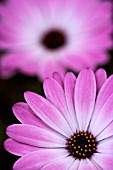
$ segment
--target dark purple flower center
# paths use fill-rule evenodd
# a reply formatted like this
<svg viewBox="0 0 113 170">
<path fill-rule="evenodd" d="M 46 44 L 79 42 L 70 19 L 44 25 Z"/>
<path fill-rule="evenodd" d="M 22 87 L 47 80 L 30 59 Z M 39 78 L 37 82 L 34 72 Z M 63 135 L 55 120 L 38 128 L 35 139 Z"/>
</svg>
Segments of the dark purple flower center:
<svg viewBox="0 0 113 170">
<path fill-rule="evenodd" d="M 96 152 L 97 148 L 97 144 L 96 140 L 91 133 L 82 131 L 83 132 L 77 132 L 72 136 L 68 139 L 67 138 L 66 149 L 68 150 L 69 154 L 70 155 L 77 159 L 79 159 L 79 160 L 87 158 L 91 158 L 92 155 Z"/>
<path fill-rule="evenodd" d="M 45 46 L 44 47 L 50 50 L 55 50 L 65 45 L 66 43 L 66 37 L 63 31 L 61 31 L 56 29 L 52 29 L 54 30 L 49 30 L 51 31 L 47 32 L 43 35 L 41 43 Z"/>
</svg>

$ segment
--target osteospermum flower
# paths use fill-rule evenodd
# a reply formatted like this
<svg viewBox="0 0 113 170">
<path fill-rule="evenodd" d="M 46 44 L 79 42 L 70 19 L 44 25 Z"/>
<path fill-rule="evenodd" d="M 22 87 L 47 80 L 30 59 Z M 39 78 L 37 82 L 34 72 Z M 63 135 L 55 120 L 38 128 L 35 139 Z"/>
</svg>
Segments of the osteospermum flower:
<svg viewBox="0 0 113 170">
<path fill-rule="evenodd" d="M 83 69 L 80 73 L 77 80 L 73 73 L 67 73 L 64 79 L 55 72 L 53 78 L 49 78 L 44 81 L 44 90 L 46 98 L 32 92 L 25 92 L 25 99 L 27 103 L 18 103 L 14 105 L 13 110 L 14 113 L 17 118 L 22 124 L 16 124 L 12 125 L 7 128 L 7 133 L 10 138 L 5 141 L 5 148 L 10 152 L 21 157 L 14 165 L 13 169 L 16 170 L 87 170 L 111 170 L 113 166 L 113 75 L 106 79 L 106 72 L 102 69 L 100 69 L 94 74 L 92 70 L 88 69 Z"/>
<path fill-rule="evenodd" d="M 42 79 L 45 77 L 50 76 L 53 71 L 61 72 L 64 73 L 67 67 L 68 68 L 79 72 L 82 68 L 87 67 L 94 69 L 97 65 L 106 63 L 109 57 L 107 55 L 105 51 L 108 48 L 110 48 L 112 42 L 110 37 L 111 29 L 111 3 L 107 2 L 103 3 L 98 0 L 33 0 L 9 0 L 5 5 L 0 7 L 1 22 L 0 27 L 0 47 L 7 49 L 7 54 L 2 57 L 1 61 L 2 73 L 2 77 L 9 77 L 14 74 L 18 71 L 25 73 L 29 75 L 39 75 Z"/>
</svg>

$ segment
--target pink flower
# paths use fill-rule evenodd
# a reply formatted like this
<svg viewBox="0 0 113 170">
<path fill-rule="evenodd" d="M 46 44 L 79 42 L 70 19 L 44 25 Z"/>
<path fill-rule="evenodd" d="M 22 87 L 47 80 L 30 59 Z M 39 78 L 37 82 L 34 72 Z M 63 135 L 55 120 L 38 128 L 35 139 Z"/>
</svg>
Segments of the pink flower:
<svg viewBox="0 0 113 170">
<path fill-rule="evenodd" d="M 18 103 L 14 105 L 13 110 L 14 113 L 17 118 L 22 124 L 16 124 L 12 125 L 7 128 L 7 135 L 11 138 L 6 140 L 4 144 L 7 151 L 11 153 L 22 157 L 14 164 L 13 169 L 16 170 L 85 170 L 103 170 L 111 170 L 113 166 L 113 75 L 107 79 L 106 72 L 102 69 L 97 70 L 95 74 L 91 69 L 83 69 L 79 74 L 77 79 L 71 72 L 66 74 L 65 78 L 61 78 L 57 73 L 54 73 L 53 78 L 49 78 L 44 81 L 44 90 L 46 98 L 32 92 L 26 92 L 24 97 L 27 103 Z"/>
<path fill-rule="evenodd" d="M 110 34 L 112 29 L 111 14 L 111 10 L 112 4 L 109 2 L 103 2 L 95 0 L 40 0 L 9 0 L 5 5 L 1 5 L 0 10 L 0 14 L 2 18 L 0 26 L 0 48 L 4 48 L 7 49 L 7 53 L 1 59 L 2 77 L 7 78 L 13 75 L 18 71 L 32 76 L 37 75 L 42 79 L 50 75 L 55 71 L 59 72 L 64 74 L 67 68 L 75 71 L 79 71 L 83 68 L 88 67 L 95 69 L 98 65 L 106 63 L 109 59 L 109 57 L 105 51 L 111 47 L 112 43 Z"/>
</svg>

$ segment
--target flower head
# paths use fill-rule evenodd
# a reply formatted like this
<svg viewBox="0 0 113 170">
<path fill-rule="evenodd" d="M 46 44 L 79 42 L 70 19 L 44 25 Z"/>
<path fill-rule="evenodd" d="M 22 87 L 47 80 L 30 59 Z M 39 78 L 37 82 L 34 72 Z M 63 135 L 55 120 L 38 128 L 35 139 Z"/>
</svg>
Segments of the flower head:
<svg viewBox="0 0 113 170">
<path fill-rule="evenodd" d="M 23 0 L 9 0 L 5 5 L 0 6 L 0 13 L 1 17 L 0 32 L 1 37 L 0 40 L 0 48 L 4 48 L 7 49 L 7 53 L 1 59 L 2 77 L 10 77 L 18 71 L 30 75 L 38 75 L 42 79 L 46 77 L 51 75 L 54 71 L 65 73 L 67 67 L 75 71 L 79 71 L 83 68 L 88 67 L 94 69 L 100 64 L 105 64 L 109 59 L 108 55 L 105 52 L 106 49 L 111 47 L 112 42 L 110 35 L 112 27 L 111 16 L 111 6 L 112 6 L 110 2 L 103 2 L 95 0 L 59 0 Z"/>
<path fill-rule="evenodd" d="M 57 170 L 82 170 L 86 169 L 91 170 L 102 169 L 107 170 L 111 170 L 113 166 L 113 87 L 113 75 L 107 79 L 106 72 L 102 69 L 97 70 L 95 73 L 89 69 L 83 69 L 76 78 L 73 73 L 67 73 L 65 77 L 62 77 L 56 73 L 53 74 L 53 78 L 49 78 L 44 81 L 44 90 L 46 98 L 32 92 L 25 92 L 24 96 L 27 103 L 18 103 L 13 106 L 13 111 L 18 120 L 22 123 L 12 125 L 7 128 L 7 134 L 10 138 L 5 141 L 4 145 L 7 151 L 11 153 L 22 157 L 14 164 L 13 169 L 16 170 L 48 170 L 52 169 Z"/>
</svg>

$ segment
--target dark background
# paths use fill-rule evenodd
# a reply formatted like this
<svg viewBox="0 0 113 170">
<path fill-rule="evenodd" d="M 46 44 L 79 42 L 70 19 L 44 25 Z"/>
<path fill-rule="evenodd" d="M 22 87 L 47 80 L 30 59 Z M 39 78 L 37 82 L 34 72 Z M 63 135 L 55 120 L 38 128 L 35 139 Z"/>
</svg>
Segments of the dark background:
<svg viewBox="0 0 113 170">
<path fill-rule="evenodd" d="M 29 77 L 21 74 L 17 74 L 17 75 L 11 78 L 12 79 L 3 80 L 5 79 L 0 79 L 0 170 L 12 170 L 12 167 L 14 163 L 19 157 L 16 156 L 9 153 L 3 148 L 3 144 L 4 140 L 8 138 L 5 132 L 6 131 L 6 127 L 12 124 L 19 123 L 19 121 L 15 118 L 13 114 L 12 109 L 13 104 L 17 102 L 24 101 L 23 93 L 26 91 L 33 91 L 42 95 L 44 95 L 43 93 L 43 89 L 42 84 L 38 79 L 37 77 Z M 111 76 L 109 75 L 113 74 L 113 48 L 107 51 L 108 54 L 111 58 L 110 62 L 106 65 L 102 66 L 99 66 L 103 68 L 106 70 L 108 76 Z M 4 51 L 0 51 L 0 55 L 1 57 L 4 53 Z M 0 3 L 4 3 L 6 0 L 0 0 Z"/>
</svg>

